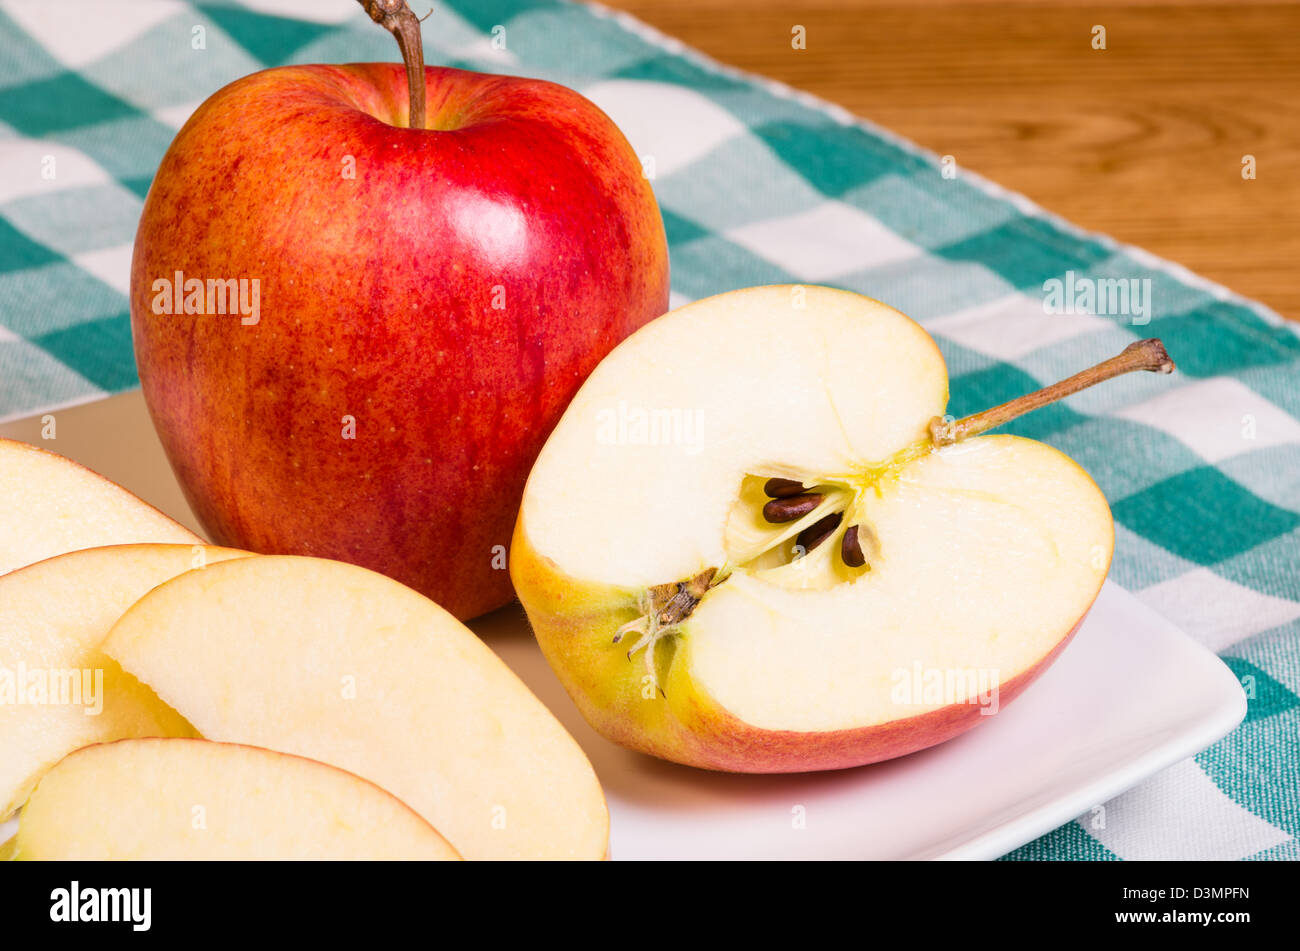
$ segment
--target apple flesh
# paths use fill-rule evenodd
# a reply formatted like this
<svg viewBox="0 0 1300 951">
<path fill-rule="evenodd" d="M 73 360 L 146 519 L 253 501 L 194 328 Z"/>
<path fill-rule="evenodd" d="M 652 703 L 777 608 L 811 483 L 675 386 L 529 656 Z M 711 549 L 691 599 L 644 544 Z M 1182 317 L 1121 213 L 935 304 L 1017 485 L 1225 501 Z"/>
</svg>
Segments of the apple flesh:
<svg viewBox="0 0 1300 951">
<path fill-rule="evenodd" d="M 172 577 L 200 566 L 248 555 L 243 552 L 204 546 L 140 544 L 97 548 L 63 554 L 0 577 L 0 750 L 0 820 L 9 817 L 26 799 L 43 773 L 67 754 L 89 744 L 142 736 L 194 736 L 193 727 L 144 685 L 101 652 L 100 645 L 117 619 L 146 592 Z"/>
<path fill-rule="evenodd" d="M 183 715 L 206 738 L 254 745 L 318 759 L 374 781 L 407 803 L 444 834 L 466 858 L 603 858 L 608 843 L 608 818 L 601 788 L 585 755 L 556 719 L 488 647 L 434 602 L 382 575 L 346 563 L 291 556 L 269 556 L 219 563 L 161 584 L 128 610 L 108 636 L 103 649 Z"/>
<path fill-rule="evenodd" d="M 99 546 L 142 542 L 204 544 L 202 539 L 117 485 L 63 456 L 14 440 L 0 439 L 0 528 L 0 575 L 66 552 Z"/>
<path fill-rule="evenodd" d="M 309 759 L 248 747 L 198 739 L 129 739 L 84 748 L 69 755 L 45 776 L 23 812 L 16 837 L 7 845 L 8 858 L 23 860 L 361 860 L 456 860 L 460 857 L 445 839 L 415 812 L 380 787 L 339 769 Z"/>
<path fill-rule="evenodd" d="M 981 436 L 936 449 L 927 425 L 945 412 L 949 384 L 941 353 L 922 328 L 891 308 L 862 296 L 824 288 L 760 287 L 701 300 L 654 321 L 615 349 L 588 379 L 543 449 L 527 485 L 513 543 L 513 581 L 547 659 L 593 728 L 620 744 L 675 761 L 723 771 L 778 772 L 832 769 L 870 763 L 926 748 L 970 728 L 1011 700 L 1060 653 L 1101 588 L 1111 556 L 1114 530 L 1106 500 L 1082 468 L 1048 445 L 1012 436 Z"/>
<path fill-rule="evenodd" d="M 585 376 L 618 341 L 668 308 L 668 255 L 662 220 L 637 156 L 609 118 L 577 92 L 540 80 L 426 69 L 427 127 L 407 129 L 407 76 L 397 64 L 286 67 L 257 72 L 218 91 L 195 112 L 164 156 L 144 206 L 131 268 L 131 323 L 143 391 L 164 448 L 194 511 L 216 543 L 261 552 L 329 557 L 376 569 L 432 597 L 460 619 L 476 616 L 512 600 L 505 555 L 526 476 L 547 435 Z M 247 307 L 216 315 L 206 281 L 245 281 Z M 192 313 L 178 295 L 192 281 L 200 282 Z"/>
</svg>

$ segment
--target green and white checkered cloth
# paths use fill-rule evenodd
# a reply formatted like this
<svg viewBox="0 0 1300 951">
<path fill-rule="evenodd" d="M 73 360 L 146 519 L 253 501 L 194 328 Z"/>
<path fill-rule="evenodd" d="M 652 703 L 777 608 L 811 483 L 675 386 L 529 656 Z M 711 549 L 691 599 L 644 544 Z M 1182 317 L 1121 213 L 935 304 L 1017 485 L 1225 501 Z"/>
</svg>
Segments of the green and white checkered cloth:
<svg viewBox="0 0 1300 951">
<path fill-rule="evenodd" d="M 771 282 L 828 283 L 880 298 L 921 321 L 939 340 L 953 378 L 951 412 L 961 416 L 1021 394 L 1112 355 L 1137 336 L 1161 336 L 1180 367 L 1173 378 L 1131 375 L 1018 421 L 1007 429 L 1054 444 L 1086 466 L 1112 503 L 1118 536 L 1112 578 L 1221 655 L 1248 688 L 1249 712 L 1243 726 L 1211 748 L 1108 803 L 1104 830 L 1083 818 L 1016 851 L 1011 858 L 1298 858 L 1300 846 L 1300 335 L 1272 312 L 1146 253 L 1076 229 L 1016 196 L 812 97 L 718 66 L 623 15 L 554 0 L 440 0 L 424 32 L 429 62 L 546 77 L 583 91 L 617 120 L 650 169 L 671 242 L 674 305 L 733 288 Z M 16 417 L 136 386 L 128 318 L 128 275 L 134 231 L 151 178 L 170 140 L 195 106 L 220 86 L 259 68 L 287 63 L 394 60 L 395 44 L 352 0 L 247 0 L 243 3 L 169 0 L 0 0 L 0 417 Z M 1071 273 L 1076 288 L 1114 277 L 1148 290 L 1126 316 L 1110 316 L 1104 294 L 1090 313 L 1046 314 L 1047 282 Z"/>
</svg>

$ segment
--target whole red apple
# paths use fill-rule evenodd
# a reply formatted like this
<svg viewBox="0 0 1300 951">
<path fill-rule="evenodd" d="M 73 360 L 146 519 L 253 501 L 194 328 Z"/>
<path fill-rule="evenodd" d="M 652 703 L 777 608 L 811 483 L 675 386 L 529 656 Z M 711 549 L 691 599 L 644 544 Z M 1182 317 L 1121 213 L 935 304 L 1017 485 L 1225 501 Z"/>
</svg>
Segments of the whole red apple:
<svg viewBox="0 0 1300 951">
<path fill-rule="evenodd" d="M 573 90 L 542 81 L 435 68 L 424 70 L 428 115 L 424 128 L 407 128 L 407 78 L 399 64 L 283 67 L 256 73 L 219 90 L 194 113 L 164 157 L 144 205 L 131 268 L 131 315 L 139 374 L 155 426 L 190 503 L 215 543 L 263 552 L 305 554 L 340 559 L 381 571 L 425 593 L 462 619 L 494 609 L 513 597 L 505 555 L 528 470 L 566 405 L 597 362 L 628 334 L 667 309 L 670 267 L 662 220 L 637 156 L 608 116 Z"/>
</svg>

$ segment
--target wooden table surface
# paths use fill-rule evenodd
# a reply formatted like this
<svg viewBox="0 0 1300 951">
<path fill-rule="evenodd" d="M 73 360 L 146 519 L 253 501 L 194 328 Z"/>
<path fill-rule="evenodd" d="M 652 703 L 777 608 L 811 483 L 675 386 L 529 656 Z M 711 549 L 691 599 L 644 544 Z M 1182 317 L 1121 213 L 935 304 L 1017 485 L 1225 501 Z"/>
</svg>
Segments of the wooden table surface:
<svg viewBox="0 0 1300 951">
<path fill-rule="evenodd" d="M 831 100 L 1036 201 L 1076 223 L 1154 252 L 1274 308 L 1289 319 L 1300 319 L 1300 4 L 1238 1 L 1220 3 L 1126 2 L 870 2 L 866 0 L 604 0 L 728 64 L 767 76 Z M 807 50 L 791 49 L 792 27 L 806 27 Z M 1106 27 L 1106 50 L 1092 49 L 1093 26 Z M 1245 155 L 1255 156 L 1256 179 L 1242 177 Z"/>
</svg>

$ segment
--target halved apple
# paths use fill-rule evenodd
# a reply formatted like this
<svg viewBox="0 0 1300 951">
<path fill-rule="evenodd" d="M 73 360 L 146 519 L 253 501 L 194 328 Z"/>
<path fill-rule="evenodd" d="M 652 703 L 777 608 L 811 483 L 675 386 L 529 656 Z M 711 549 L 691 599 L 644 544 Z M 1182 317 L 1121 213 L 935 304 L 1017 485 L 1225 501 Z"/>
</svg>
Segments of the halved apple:
<svg viewBox="0 0 1300 951">
<path fill-rule="evenodd" d="M 98 648 L 113 624 L 135 601 L 161 582 L 202 565 L 247 556 L 246 552 L 206 546 L 143 544 L 88 549 L 56 556 L 0 577 L 0 752 L 0 820 L 21 806 L 43 772 L 72 751 L 89 744 L 139 736 L 194 736 L 192 726 Z"/>
<path fill-rule="evenodd" d="M 251 747 L 192 739 L 130 739 L 86 747 L 70 754 L 45 775 L 22 813 L 18 831 L 3 857 L 22 860 L 127 860 L 362 859 L 456 860 L 460 857 L 447 841 L 412 809 L 381 788 L 348 772 L 305 758 Z"/>
<path fill-rule="evenodd" d="M 142 542 L 202 544 L 204 540 L 106 478 L 58 454 L 14 440 L 0 440 L 0 574 L 66 552 L 99 546 Z"/>
<path fill-rule="evenodd" d="M 585 383 L 542 451 L 528 482 L 511 550 L 511 576 L 546 657 L 592 726 L 616 743 L 679 762 L 721 770 L 769 772 L 841 768 L 899 756 L 949 739 L 1013 698 L 1062 650 L 1102 586 L 1111 556 L 1114 530 L 1106 500 L 1086 473 L 1058 450 L 1024 438 L 974 435 L 1036 404 L 1129 369 L 1173 369 L 1157 340 L 1021 403 L 957 424 L 943 417 L 949 390 L 944 360 L 929 334 L 904 315 L 872 299 L 828 288 L 772 286 L 738 291 L 696 302 L 654 321 L 616 348 Z"/>
<path fill-rule="evenodd" d="M 602 790 L 585 755 L 556 719 L 488 647 L 434 602 L 382 575 L 344 563 L 304 557 L 270 556 L 223 563 L 170 580 L 141 599 L 115 625 L 103 649 L 152 688 L 209 739 L 242 742 L 310 757 L 352 771 L 383 786 L 422 814 L 468 858 L 602 858 L 607 848 L 608 820 Z"/>
</svg>

